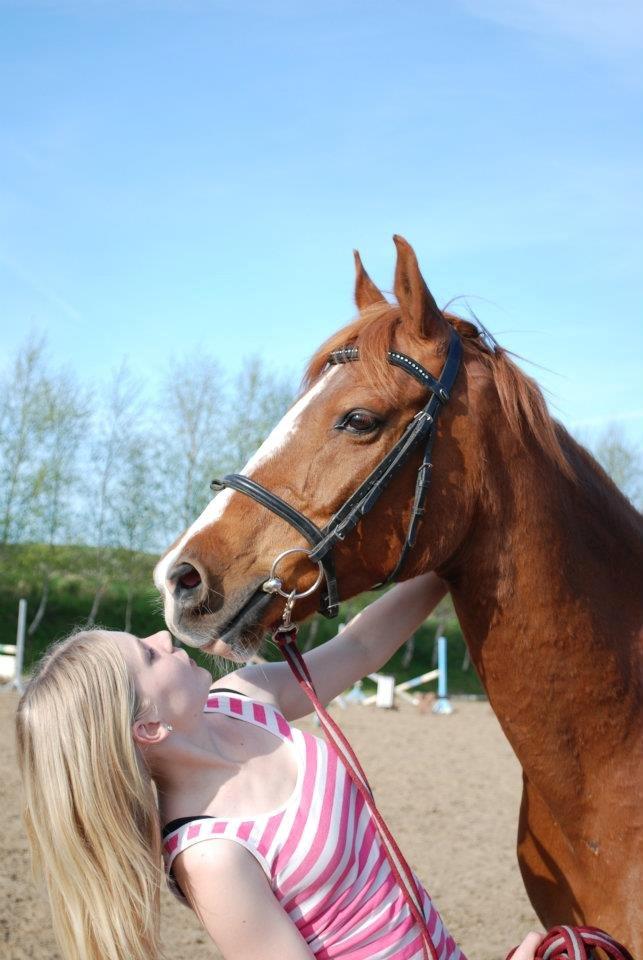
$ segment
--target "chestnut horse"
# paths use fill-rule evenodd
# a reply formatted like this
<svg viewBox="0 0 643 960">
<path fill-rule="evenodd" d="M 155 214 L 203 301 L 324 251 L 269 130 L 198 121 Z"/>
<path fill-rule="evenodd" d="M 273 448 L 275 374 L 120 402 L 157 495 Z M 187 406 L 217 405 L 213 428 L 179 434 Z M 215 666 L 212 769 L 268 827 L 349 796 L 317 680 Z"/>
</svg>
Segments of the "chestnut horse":
<svg viewBox="0 0 643 960">
<path fill-rule="evenodd" d="M 469 322 L 439 310 L 420 273 L 413 249 L 397 236 L 396 304 L 389 303 L 364 271 L 358 255 L 355 297 L 360 316 L 320 348 L 308 368 L 302 396 L 242 471 L 322 527 L 390 449 L 426 400 L 426 389 L 386 360 L 389 348 L 405 353 L 438 378 L 455 329 L 462 343 L 462 360 L 451 396 L 441 412 L 433 452 L 433 478 L 418 535 L 398 580 L 433 569 L 447 581 L 471 655 L 496 715 L 524 770 L 524 785 L 518 832 L 518 858 L 527 892 L 543 924 L 580 923 L 604 927 L 638 956 L 643 956 L 639 908 L 641 885 L 640 745 L 643 538 L 641 517 L 592 458 L 549 414 L 538 386 L 514 365 L 505 352 Z M 302 545 L 302 536 L 291 525 L 237 490 L 222 491 L 160 561 L 155 572 L 169 629 L 191 646 L 245 660 L 282 615 L 283 601 L 260 590 L 278 552 Z M 336 546 L 334 559 L 341 598 L 348 598 L 386 579 L 395 567 L 405 539 L 421 452 L 419 448 L 400 469 L 369 514 Z M 317 570 L 301 552 L 283 560 L 278 576 L 301 591 L 313 583 Z M 329 352 L 349 344 L 359 348 L 359 362 L 327 366 Z M 297 603 L 297 618 L 313 613 L 319 594 Z"/>
</svg>

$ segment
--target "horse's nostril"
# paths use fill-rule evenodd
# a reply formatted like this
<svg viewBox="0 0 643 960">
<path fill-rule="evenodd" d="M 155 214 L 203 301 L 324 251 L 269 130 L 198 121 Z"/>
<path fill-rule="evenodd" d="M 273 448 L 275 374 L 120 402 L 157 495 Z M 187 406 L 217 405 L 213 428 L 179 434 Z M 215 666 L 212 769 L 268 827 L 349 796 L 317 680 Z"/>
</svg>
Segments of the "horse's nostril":
<svg viewBox="0 0 643 960">
<path fill-rule="evenodd" d="M 170 571 L 168 578 L 170 582 L 174 584 L 174 590 L 191 591 L 198 587 L 202 581 L 201 574 L 190 564 L 185 562 L 178 565 Z"/>
<path fill-rule="evenodd" d="M 188 589 L 191 589 L 197 586 L 201 583 L 201 577 L 193 567 L 192 569 L 180 577 L 178 581 L 181 586 Z"/>
</svg>

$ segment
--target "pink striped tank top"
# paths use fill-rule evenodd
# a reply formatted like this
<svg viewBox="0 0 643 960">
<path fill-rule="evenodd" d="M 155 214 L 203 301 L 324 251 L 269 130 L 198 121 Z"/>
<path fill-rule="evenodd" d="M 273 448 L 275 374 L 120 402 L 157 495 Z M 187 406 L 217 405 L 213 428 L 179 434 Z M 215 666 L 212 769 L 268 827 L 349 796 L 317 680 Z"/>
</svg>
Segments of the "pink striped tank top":
<svg viewBox="0 0 643 960">
<path fill-rule="evenodd" d="M 277 899 L 296 925 L 317 960 L 423 960 L 422 942 L 419 931 L 387 862 L 367 805 L 353 784 L 336 752 L 322 739 L 289 725 L 281 713 L 270 704 L 212 691 L 204 709 L 262 726 L 274 735 L 291 743 L 298 761 L 298 778 L 291 798 L 280 808 L 253 818 L 197 817 L 166 834 L 162 851 L 170 890 L 183 901 L 182 893 L 169 873 L 175 857 L 189 846 L 206 840 L 225 839 L 243 845 L 259 862 Z M 439 960 L 466 960 L 441 920 L 427 892 L 422 888 L 422 907 Z"/>
</svg>

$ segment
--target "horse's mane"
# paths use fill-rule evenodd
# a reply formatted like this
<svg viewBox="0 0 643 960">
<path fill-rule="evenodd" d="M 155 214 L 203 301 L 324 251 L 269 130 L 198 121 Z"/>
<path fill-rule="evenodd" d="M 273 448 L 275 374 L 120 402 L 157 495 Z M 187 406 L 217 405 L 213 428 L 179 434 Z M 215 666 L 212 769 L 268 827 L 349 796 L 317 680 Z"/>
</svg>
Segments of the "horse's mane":
<svg viewBox="0 0 643 960">
<path fill-rule="evenodd" d="M 448 323 L 455 328 L 466 346 L 473 350 L 492 376 L 508 426 L 523 447 L 529 438 L 571 479 L 575 476 L 564 450 L 561 441 L 569 436 L 560 424 L 551 417 L 540 387 L 512 361 L 510 352 L 503 349 L 485 329 L 450 312 L 444 312 L 444 316 Z M 396 330 L 401 321 L 399 306 L 387 303 L 378 303 L 365 309 L 357 319 L 331 336 L 312 357 L 305 372 L 303 384 L 306 389 L 318 378 L 326 366 L 330 352 L 347 345 L 358 346 L 360 354 L 360 366 L 366 377 L 387 395 L 395 398 L 397 380 L 391 377 L 391 367 L 387 360 L 387 351 L 391 348 Z M 446 341 L 440 351 L 446 353 Z M 418 337 L 418 348 L 423 343 Z"/>
</svg>

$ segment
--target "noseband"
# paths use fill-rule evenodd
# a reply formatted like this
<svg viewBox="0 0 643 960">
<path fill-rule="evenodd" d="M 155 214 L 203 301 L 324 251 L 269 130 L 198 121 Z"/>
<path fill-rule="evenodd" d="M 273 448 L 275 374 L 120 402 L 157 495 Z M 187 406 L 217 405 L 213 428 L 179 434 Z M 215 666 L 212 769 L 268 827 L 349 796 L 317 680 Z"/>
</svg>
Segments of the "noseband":
<svg viewBox="0 0 643 960">
<path fill-rule="evenodd" d="M 211 483 L 211 490 L 219 491 L 227 487 L 247 495 L 289 523 L 303 535 L 310 545 L 309 558 L 320 565 L 325 576 L 326 588 L 321 600 L 320 612 L 331 619 L 338 614 L 339 596 L 332 550 L 374 506 L 390 481 L 420 443 L 424 442 L 423 454 L 417 475 L 414 501 L 406 537 L 398 562 L 387 578 L 371 589 L 382 587 L 395 579 L 415 543 L 419 522 L 425 511 L 425 502 L 432 471 L 431 453 L 439 411 L 448 401 L 461 361 L 462 347 L 459 335 L 451 328 L 448 355 L 439 378 L 435 378 L 415 360 L 396 351 L 388 351 L 387 358 L 389 363 L 404 370 L 431 393 L 426 404 L 407 425 L 401 437 L 357 489 L 344 503 L 322 529 L 282 499 L 253 480 L 240 474 L 229 474 Z M 359 348 L 347 346 L 331 353 L 327 362 L 332 365 L 359 361 Z"/>
</svg>

